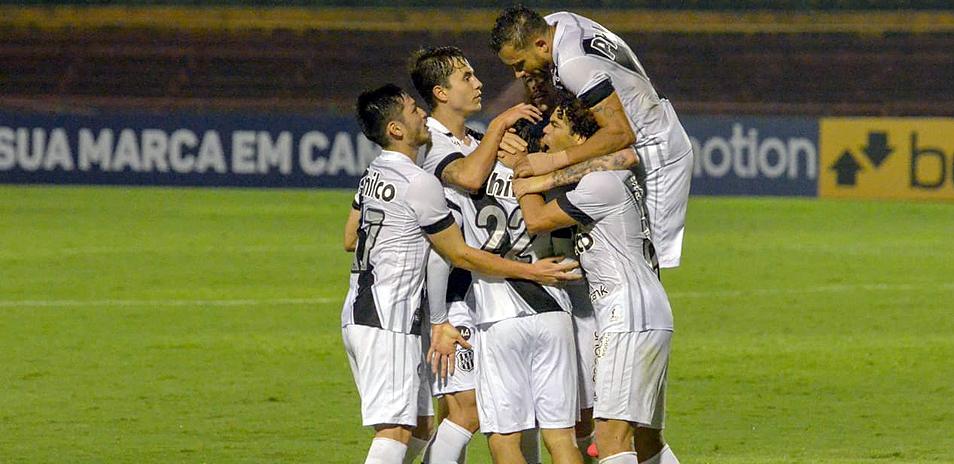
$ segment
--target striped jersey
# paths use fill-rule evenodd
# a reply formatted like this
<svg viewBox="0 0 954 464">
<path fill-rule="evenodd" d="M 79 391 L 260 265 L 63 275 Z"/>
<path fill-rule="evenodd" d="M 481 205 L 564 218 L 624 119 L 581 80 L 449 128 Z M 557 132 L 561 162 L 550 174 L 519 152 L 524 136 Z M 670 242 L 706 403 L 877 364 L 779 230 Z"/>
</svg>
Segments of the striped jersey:
<svg viewBox="0 0 954 464">
<path fill-rule="evenodd" d="M 415 164 L 410 158 L 400 153 L 384 150 L 370 165 L 360 181 L 356 202 L 361 214 L 356 248 L 352 268 L 351 283 L 342 311 L 342 327 L 352 324 L 371 326 L 402 333 L 420 334 L 423 287 L 426 261 L 431 246 L 425 235 L 436 233 L 454 225 L 454 220 L 444 200 L 442 186 L 438 180 Z"/>
<path fill-rule="evenodd" d="M 668 298 L 658 276 L 658 264 L 650 237 L 649 221 L 644 206 L 644 189 L 631 171 L 605 171 L 586 174 L 574 189 L 558 196 L 556 200 L 561 209 L 580 224 L 575 237 L 575 246 L 587 279 L 599 332 L 637 332 L 649 330 L 673 330 L 673 317 Z"/>
<path fill-rule="evenodd" d="M 512 170 L 498 161 L 480 191 L 473 194 L 454 189 L 457 203 L 448 205 L 453 209 L 459 208 L 463 219 L 462 227 L 465 240 L 469 245 L 507 258 L 527 262 L 531 262 L 553 255 L 550 234 L 531 235 L 526 230 L 521 211 L 512 189 Z M 552 311 L 570 311 L 570 303 L 566 292 L 558 287 L 546 286 L 531 281 L 519 279 L 505 279 L 472 272 L 472 289 L 476 306 L 476 324 L 487 324 L 510 318 Z M 462 151 L 436 150 L 432 148 L 421 161 L 423 167 L 440 178 L 444 168 L 453 161 L 466 156 Z M 448 195 L 449 202 L 454 200 Z"/>
<path fill-rule="evenodd" d="M 669 101 L 656 92 L 646 72 L 632 50 L 621 38 L 590 19 L 568 12 L 557 12 L 544 17 L 549 25 L 556 25 L 553 41 L 553 75 L 554 83 L 577 95 L 588 106 L 592 107 L 616 91 L 620 99 L 636 138 L 634 147 L 648 171 L 652 171 L 691 152 L 691 144 Z"/>
<path fill-rule="evenodd" d="M 468 155 L 477 147 L 482 136 L 479 132 L 468 128 L 466 141 L 455 137 L 449 129 L 433 117 L 428 117 L 426 124 L 431 135 L 431 142 L 420 150 L 417 161 L 427 172 L 434 173 L 439 180 L 445 167 L 453 161 Z M 446 293 L 443 302 L 431 301 L 431 309 L 437 304 L 446 304 L 448 320 L 455 326 L 465 325 L 472 326 L 474 317 L 473 312 L 474 303 L 471 288 L 472 277 L 470 271 L 453 267 L 447 279 Z M 464 224 L 460 205 L 467 200 L 467 193 L 453 187 L 445 186 L 444 191 L 445 198 L 458 225 Z M 429 299 L 435 295 L 428 295 Z"/>
</svg>

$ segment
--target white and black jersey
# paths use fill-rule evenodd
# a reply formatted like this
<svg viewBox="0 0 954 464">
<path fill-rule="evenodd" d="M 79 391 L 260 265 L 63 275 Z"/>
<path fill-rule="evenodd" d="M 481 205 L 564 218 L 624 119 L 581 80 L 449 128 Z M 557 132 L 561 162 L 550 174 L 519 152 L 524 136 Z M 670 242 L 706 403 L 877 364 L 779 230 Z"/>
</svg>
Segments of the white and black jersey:
<svg viewBox="0 0 954 464">
<path fill-rule="evenodd" d="M 436 233 L 454 225 L 454 220 L 444 200 L 442 187 L 439 181 L 403 154 L 385 150 L 373 161 L 360 181 L 357 200 L 361 213 L 350 288 L 342 310 L 342 327 L 353 324 L 375 327 L 396 332 L 420 334 L 422 298 L 426 260 L 431 247 L 426 235 Z"/>
<path fill-rule="evenodd" d="M 579 223 L 575 240 L 576 246 L 588 283 L 599 332 L 639 332 L 649 330 L 673 330 L 672 313 L 668 298 L 658 277 L 658 264 L 650 237 L 649 222 L 643 205 L 644 191 L 634 174 L 629 171 L 605 171 L 586 174 L 574 190 L 559 196 L 556 200 L 561 209 Z"/>
<path fill-rule="evenodd" d="M 592 107 L 616 91 L 623 105 L 636 138 L 635 147 L 647 171 L 651 171 L 691 152 L 691 144 L 668 100 L 658 95 L 643 67 L 631 49 L 621 38 L 592 20 L 569 12 L 558 12 L 545 17 L 548 24 L 556 26 L 553 42 L 554 83 L 577 95 L 586 105 Z"/>
<path fill-rule="evenodd" d="M 492 172 L 480 190 L 473 194 L 454 189 L 457 203 L 450 205 L 452 209 L 459 207 L 463 220 L 462 226 L 465 240 L 471 246 L 511 259 L 527 262 L 554 255 L 549 234 L 530 235 L 526 230 L 521 211 L 512 189 L 512 170 L 497 161 Z M 569 311 L 570 305 L 566 292 L 559 288 L 519 279 L 504 279 L 473 272 L 473 290 L 476 303 L 477 324 L 486 324 L 509 318 L 552 311 Z M 462 153 L 444 153 L 432 149 L 421 163 L 427 169 L 431 169 L 439 177 L 442 169 L 454 160 L 463 157 Z"/>
</svg>

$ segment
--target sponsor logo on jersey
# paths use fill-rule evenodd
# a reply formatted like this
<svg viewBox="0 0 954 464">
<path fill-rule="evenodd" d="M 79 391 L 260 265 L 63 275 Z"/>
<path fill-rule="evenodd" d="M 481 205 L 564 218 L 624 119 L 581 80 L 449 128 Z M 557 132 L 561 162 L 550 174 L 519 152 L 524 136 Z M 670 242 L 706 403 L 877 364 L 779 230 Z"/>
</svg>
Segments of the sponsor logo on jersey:
<svg viewBox="0 0 954 464">
<path fill-rule="evenodd" d="M 599 299 L 605 296 L 609 293 L 605 286 L 599 283 L 594 289 L 590 291 L 589 295 L 591 300 L 591 302 L 595 302 Z"/>
<path fill-rule="evenodd" d="M 590 234 L 585 232 L 580 232 L 575 234 L 574 241 L 574 248 L 577 255 L 579 255 L 590 249 L 594 244 L 594 240 Z"/>
<path fill-rule="evenodd" d="M 512 175 L 502 176 L 494 170 L 488 180 L 486 186 L 486 195 L 494 197 L 511 198 L 515 198 L 512 189 Z"/>
<path fill-rule="evenodd" d="M 361 179 L 359 187 L 362 195 L 370 197 L 387 202 L 393 201 L 396 193 L 394 185 L 380 179 L 380 172 L 373 170 L 369 170 L 367 175 Z"/>
</svg>

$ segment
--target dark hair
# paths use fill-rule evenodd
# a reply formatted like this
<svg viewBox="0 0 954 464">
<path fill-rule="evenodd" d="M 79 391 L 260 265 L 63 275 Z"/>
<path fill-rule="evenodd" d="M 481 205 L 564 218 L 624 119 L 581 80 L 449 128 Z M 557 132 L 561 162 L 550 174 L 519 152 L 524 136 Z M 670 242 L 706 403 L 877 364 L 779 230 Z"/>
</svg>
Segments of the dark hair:
<svg viewBox="0 0 954 464">
<path fill-rule="evenodd" d="M 575 134 L 588 138 L 595 134 L 600 127 L 593 114 L 589 108 L 578 98 L 569 92 L 561 91 L 558 100 L 557 106 L 555 110 L 556 117 L 568 119 L 570 131 Z"/>
<path fill-rule="evenodd" d="M 448 46 L 434 48 L 420 49 L 412 54 L 408 64 L 408 69 L 415 89 L 432 110 L 436 105 L 433 93 L 433 88 L 438 85 L 447 87 L 449 78 L 453 73 L 458 64 L 467 61 L 462 52 L 458 47 Z"/>
<path fill-rule="evenodd" d="M 383 147 L 390 145 L 386 127 L 388 122 L 399 118 L 403 107 L 403 97 L 407 94 L 401 88 L 396 85 L 389 83 L 381 87 L 361 94 L 358 98 L 356 106 L 356 118 L 364 134 L 367 138 Z"/>
<path fill-rule="evenodd" d="M 539 34 L 545 33 L 549 27 L 545 19 L 537 12 L 521 5 L 515 5 L 503 11 L 497 18 L 492 32 L 490 46 L 494 53 L 499 53 L 503 46 L 510 45 L 519 50 L 526 48 L 530 43 L 531 39 Z"/>
</svg>

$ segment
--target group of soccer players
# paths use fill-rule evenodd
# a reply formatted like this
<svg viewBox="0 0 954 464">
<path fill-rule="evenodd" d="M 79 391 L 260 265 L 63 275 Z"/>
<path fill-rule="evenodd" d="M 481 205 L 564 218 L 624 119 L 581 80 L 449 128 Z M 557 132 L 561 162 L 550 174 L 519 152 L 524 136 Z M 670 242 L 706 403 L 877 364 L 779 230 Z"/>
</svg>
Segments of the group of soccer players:
<svg viewBox="0 0 954 464">
<path fill-rule="evenodd" d="M 408 68 L 416 91 L 430 109 L 430 118 L 407 92 L 391 84 L 363 93 L 357 101 L 357 118 L 365 135 L 384 149 L 362 178 L 345 228 L 345 248 L 355 253 L 350 285 L 342 313 L 342 338 L 361 400 L 362 423 L 376 430 L 365 463 L 410 463 L 422 453 L 425 464 L 464 463 L 468 443 L 477 429 L 486 434 L 494 463 L 540 463 L 539 437 L 556 464 L 590 462 L 595 449 L 601 463 L 679 463 L 662 437 L 668 363 L 673 328 L 671 307 L 659 278 L 659 267 L 678 267 L 692 164 L 691 145 L 669 102 L 656 92 L 632 50 L 616 35 L 587 18 L 564 12 L 543 16 L 525 7 L 512 7 L 498 16 L 490 42 L 496 54 L 526 85 L 532 102 L 515 105 L 493 119 L 483 135 L 466 127 L 466 120 L 481 110 L 482 86 L 465 56 L 455 47 L 426 48 L 413 54 Z M 442 419 L 434 431 L 432 395 L 439 398 Z"/>
</svg>

